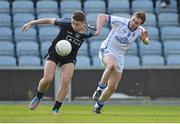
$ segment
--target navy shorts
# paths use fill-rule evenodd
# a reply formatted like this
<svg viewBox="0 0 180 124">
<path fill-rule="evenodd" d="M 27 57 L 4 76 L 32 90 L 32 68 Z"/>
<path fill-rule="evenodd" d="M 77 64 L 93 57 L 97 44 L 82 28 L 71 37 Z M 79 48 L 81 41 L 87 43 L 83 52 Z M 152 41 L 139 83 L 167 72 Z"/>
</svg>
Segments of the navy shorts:
<svg viewBox="0 0 180 124">
<path fill-rule="evenodd" d="M 53 45 L 49 47 L 47 55 L 44 57 L 48 60 L 50 60 L 54 62 L 58 65 L 61 66 L 68 63 L 73 63 L 75 66 L 76 62 L 76 57 L 72 56 L 67 55 L 69 56 L 64 56 L 64 57 L 57 54 L 55 50 L 55 48 Z"/>
</svg>

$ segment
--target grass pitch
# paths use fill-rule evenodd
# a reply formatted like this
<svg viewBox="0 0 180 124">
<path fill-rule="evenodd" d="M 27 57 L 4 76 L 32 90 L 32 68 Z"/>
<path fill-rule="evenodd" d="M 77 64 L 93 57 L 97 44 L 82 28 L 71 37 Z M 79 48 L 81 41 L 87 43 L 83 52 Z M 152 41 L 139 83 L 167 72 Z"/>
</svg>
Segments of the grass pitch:
<svg viewBox="0 0 180 124">
<path fill-rule="evenodd" d="M 156 123 L 162 122 L 160 123 L 175 123 L 179 122 L 180 124 L 180 106 L 176 105 L 144 105 L 112 105 L 114 106 L 106 105 L 104 108 L 101 115 L 97 115 L 93 113 L 92 112 L 92 106 L 88 105 L 63 105 L 61 109 L 61 114 L 57 116 L 52 115 L 51 112 L 51 105 L 40 105 L 37 109 L 37 110 L 32 111 L 28 109 L 27 105 L 22 105 L 16 104 L 18 105 L 0 105 L 0 123 L 6 122 L 10 122 L 10 123 L 14 122 L 18 123 L 22 122 L 27 123 L 57 123 L 55 122 L 62 123 L 72 123 L 70 122 L 77 123 L 115 123 L 113 122 L 120 123 L 126 123 L 126 122 L 130 123 L 134 122 L 138 123 L 143 122 L 147 123 L 151 122 Z"/>
</svg>

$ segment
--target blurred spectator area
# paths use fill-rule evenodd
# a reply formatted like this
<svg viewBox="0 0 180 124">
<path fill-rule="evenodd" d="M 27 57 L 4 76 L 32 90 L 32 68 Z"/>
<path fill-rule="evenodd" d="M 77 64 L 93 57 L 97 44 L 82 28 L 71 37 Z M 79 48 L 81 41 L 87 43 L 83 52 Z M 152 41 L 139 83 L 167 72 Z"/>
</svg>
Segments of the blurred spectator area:
<svg viewBox="0 0 180 124">
<path fill-rule="evenodd" d="M 166 7 L 162 7 L 161 0 L 1 0 L 0 3 L 0 61 L 1 59 L 0 66 L 42 66 L 44 63 L 43 57 L 46 53 L 51 42 L 56 36 L 60 30 L 56 26 L 50 25 L 37 25 L 32 27 L 31 29 L 24 33 L 20 31 L 20 27 L 25 23 L 29 21 L 34 19 L 45 18 L 49 17 L 52 18 L 62 18 L 60 17 L 70 18 L 73 11 L 77 10 L 81 10 L 86 13 L 86 17 L 87 23 L 93 25 L 91 26 L 96 26 L 96 21 L 99 13 L 105 13 L 111 15 L 122 16 L 120 17 L 130 18 L 133 12 L 137 10 L 144 10 L 147 16 L 147 20 L 143 26 L 149 32 L 150 44 L 147 46 L 143 45 L 141 41 L 138 39 L 133 43 L 128 51 L 127 51 L 125 59 L 125 67 L 154 66 L 169 66 L 180 65 L 179 59 L 174 59 L 180 57 L 180 19 L 180 4 L 179 0 L 170 0 L 170 4 Z M 102 31 L 101 35 L 97 37 L 94 37 L 85 42 L 80 49 L 79 54 L 77 58 L 77 67 L 81 67 L 85 68 L 87 67 L 102 68 L 101 64 L 98 58 L 98 53 L 101 42 L 106 39 L 111 27 L 109 24 L 105 24 Z"/>
</svg>

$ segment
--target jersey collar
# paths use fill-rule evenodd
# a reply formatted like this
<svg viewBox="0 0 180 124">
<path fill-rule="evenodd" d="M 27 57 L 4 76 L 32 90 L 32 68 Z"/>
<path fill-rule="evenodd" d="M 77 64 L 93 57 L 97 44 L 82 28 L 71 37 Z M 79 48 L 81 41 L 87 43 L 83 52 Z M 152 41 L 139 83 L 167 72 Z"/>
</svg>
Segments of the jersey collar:
<svg viewBox="0 0 180 124">
<path fill-rule="evenodd" d="M 132 32 L 134 32 L 138 27 L 133 30 L 129 27 L 131 20 L 129 20 L 128 25 L 128 29 Z"/>
</svg>

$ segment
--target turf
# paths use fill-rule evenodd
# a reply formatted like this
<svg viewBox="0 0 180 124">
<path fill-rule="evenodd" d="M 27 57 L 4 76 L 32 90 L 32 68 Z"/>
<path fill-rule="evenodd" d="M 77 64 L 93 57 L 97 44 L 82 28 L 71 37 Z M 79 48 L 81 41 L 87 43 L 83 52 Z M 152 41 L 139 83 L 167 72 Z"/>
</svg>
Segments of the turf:
<svg viewBox="0 0 180 124">
<path fill-rule="evenodd" d="M 29 123 L 54 123 L 58 122 L 59 123 L 72 123 L 70 122 L 79 123 L 83 122 L 86 123 L 97 123 L 101 122 L 102 123 L 106 122 L 113 123 L 115 122 L 120 123 L 126 123 L 126 122 L 130 123 L 134 122 L 138 123 L 143 122 L 147 123 L 151 122 L 156 123 L 162 122 L 160 123 L 175 123 L 180 122 L 180 106 L 176 105 L 162 105 L 129 105 L 117 105 L 111 106 L 109 105 L 105 106 L 101 115 L 97 115 L 93 113 L 92 114 L 91 108 L 92 110 L 92 106 L 88 105 L 64 105 L 61 110 L 61 114 L 57 116 L 52 115 L 51 112 L 51 105 L 40 105 L 37 110 L 33 111 L 28 110 L 27 106 L 25 105 L 21 105 L 17 104 L 19 105 L 0 105 L 0 123 L 5 122 L 10 122 L 10 123 L 14 122 L 18 123 L 22 122 Z"/>
</svg>

